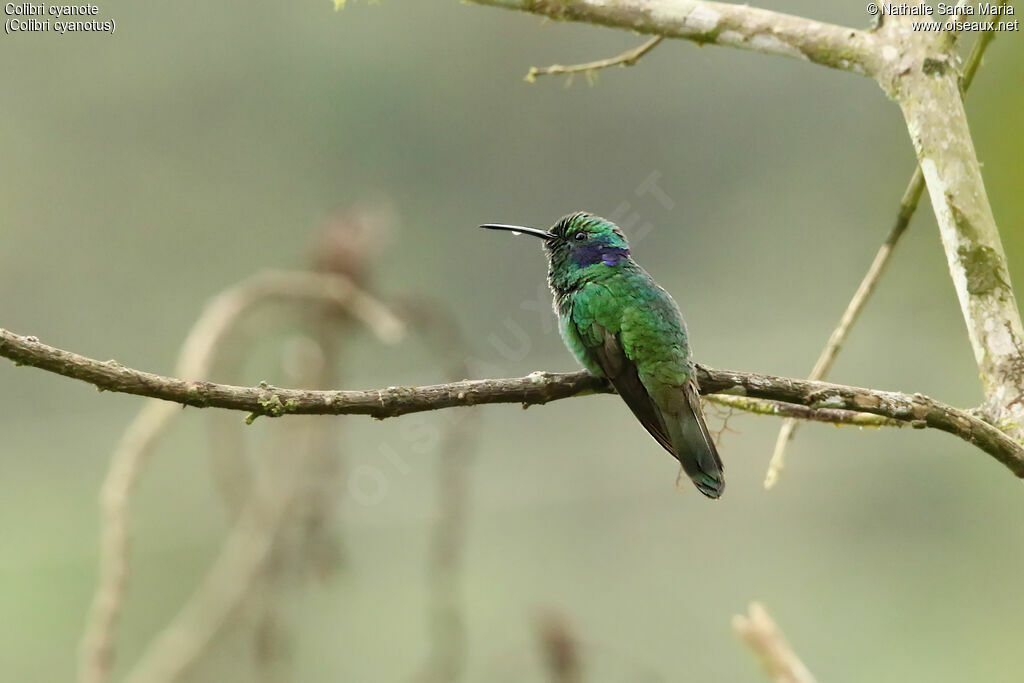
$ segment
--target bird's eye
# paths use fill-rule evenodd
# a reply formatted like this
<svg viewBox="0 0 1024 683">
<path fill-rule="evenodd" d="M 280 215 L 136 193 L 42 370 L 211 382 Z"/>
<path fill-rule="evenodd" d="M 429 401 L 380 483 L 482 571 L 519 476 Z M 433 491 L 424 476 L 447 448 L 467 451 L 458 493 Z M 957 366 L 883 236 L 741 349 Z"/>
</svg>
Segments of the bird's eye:
<svg viewBox="0 0 1024 683">
<path fill-rule="evenodd" d="M 581 231 L 579 232 L 578 232 L 574 235 L 573 239 L 577 241 L 582 241 L 586 239 L 587 238 L 587 234 L 585 232 Z"/>
</svg>

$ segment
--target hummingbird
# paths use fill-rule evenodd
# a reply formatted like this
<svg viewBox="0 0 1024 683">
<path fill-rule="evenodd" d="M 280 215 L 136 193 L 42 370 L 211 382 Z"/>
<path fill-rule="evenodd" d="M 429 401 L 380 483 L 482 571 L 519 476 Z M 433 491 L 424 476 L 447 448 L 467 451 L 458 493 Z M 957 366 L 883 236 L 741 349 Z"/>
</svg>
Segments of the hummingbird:
<svg viewBox="0 0 1024 683">
<path fill-rule="evenodd" d="M 535 236 L 542 239 L 548 262 L 548 280 L 561 335 L 568 349 L 587 370 L 609 380 L 631 411 L 655 440 L 676 459 L 701 493 L 716 500 L 724 490 L 723 465 L 704 420 L 685 322 L 675 301 L 633 258 L 622 230 L 610 221 L 586 212 L 575 212 L 563 217 L 548 230 L 506 224 L 484 224 L 479 227 Z"/>
</svg>

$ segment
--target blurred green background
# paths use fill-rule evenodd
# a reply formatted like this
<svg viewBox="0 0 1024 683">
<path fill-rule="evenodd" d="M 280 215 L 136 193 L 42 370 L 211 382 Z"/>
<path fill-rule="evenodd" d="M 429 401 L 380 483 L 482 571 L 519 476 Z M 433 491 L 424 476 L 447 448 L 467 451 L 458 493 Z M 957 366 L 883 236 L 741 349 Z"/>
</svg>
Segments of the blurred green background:
<svg viewBox="0 0 1024 683">
<path fill-rule="evenodd" d="M 336 14 L 328 1 L 288 3 L 102 3 L 100 14 L 117 20 L 116 35 L 24 34 L 0 38 L 4 77 L 0 137 L 6 166 L 0 186 L 0 325 L 86 355 L 169 373 L 184 335 L 210 295 L 262 268 L 304 266 L 311 234 L 340 206 L 387 196 L 401 218 L 373 279 L 383 297 L 415 292 L 447 301 L 471 336 L 474 363 L 505 375 L 575 368 L 545 312 L 544 263 L 537 244 L 473 230 L 484 220 L 544 225 L 575 209 L 616 216 L 636 234 L 634 255 L 681 304 L 701 363 L 798 377 L 806 374 L 891 223 L 914 157 L 897 107 L 869 80 L 789 60 L 667 41 L 633 69 L 603 72 L 596 86 L 554 78 L 523 82 L 528 66 L 600 58 L 639 43 L 637 36 L 443 0 L 355 2 Z M 730 488 L 719 505 L 674 484 L 677 469 L 614 396 L 564 401 L 526 411 L 514 406 L 482 407 L 482 437 L 471 473 L 462 592 L 468 636 L 466 681 L 541 681 L 536 644 L 537 613 L 564 613 L 581 639 L 588 681 L 762 681 L 754 659 L 730 633 L 730 616 L 762 599 L 821 681 L 1017 681 L 1024 598 L 1014 580 L 1024 561 L 1024 503 L 1019 482 L 986 455 L 943 433 L 804 426 L 789 452 L 789 468 L 771 493 L 760 487 L 779 421 L 737 415 L 722 444 Z M 2 362 L 0 366 L 0 679 L 20 682 L 69 680 L 97 569 L 98 491 L 111 452 L 141 401 Z M 295 593 L 292 606 L 294 681 L 399 681 L 418 669 L 429 647 L 426 549 L 435 512 L 435 454 L 409 439 L 405 419 L 443 426 L 444 415 L 385 421 L 342 417 L 349 468 L 371 463 L 387 476 L 384 494 L 371 506 L 342 498 L 339 513 L 349 560 L 340 575 Z M 927 199 L 832 374 L 835 381 L 924 394 L 964 407 L 981 401 L 973 361 Z M 188 410 L 145 473 L 133 515 L 133 573 L 116 671 L 123 674 L 204 573 L 227 527 L 206 463 L 204 416 Z M 1016 283 L 1024 284 L 1024 131 L 1016 124 L 1024 102 L 1024 41 L 1015 33 L 998 36 L 970 95 L 967 110 Z M 384 352 L 363 336 L 346 351 L 346 387 L 363 388 L 444 381 L 443 371 L 412 345 Z M 861 5 L 793 0 L 764 6 L 855 26 L 867 24 Z M 195 680 L 249 680 L 243 651 L 221 646 L 194 675 Z M 404 454 L 407 472 L 380 458 L 385 446 Z M 669 200 L 637 189 L 652 177 Z M 273 372 L 255 367 L 244 379 L 253 384 Z"/>
</svg>

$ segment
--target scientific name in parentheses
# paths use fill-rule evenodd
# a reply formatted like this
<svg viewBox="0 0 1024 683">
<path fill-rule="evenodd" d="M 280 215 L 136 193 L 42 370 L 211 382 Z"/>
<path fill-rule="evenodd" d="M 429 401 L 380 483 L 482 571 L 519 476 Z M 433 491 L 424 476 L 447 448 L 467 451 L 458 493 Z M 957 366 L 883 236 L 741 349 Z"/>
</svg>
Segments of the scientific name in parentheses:
<svg viewBox="0 0 1024 683">
<path fill-rule="evenodd" d="M 45 32 L 52 31 L 62 34 L 69 32 L 99 32 L 114 33 L 114 20 L 102 21 L 98 20 L 82 21 L 52 21 L 47 16 L 57 19 L 65 19 L 69 17 L 94 16 L 98 15 L 99 9 L 97 5 L 52 5 L 24 3 L 5 3 L 3 12 L 8 16 L 19 17 L 15 19 L 8 19 L 5 23 L 6 33 L 21 32 Z"/>
</svg>

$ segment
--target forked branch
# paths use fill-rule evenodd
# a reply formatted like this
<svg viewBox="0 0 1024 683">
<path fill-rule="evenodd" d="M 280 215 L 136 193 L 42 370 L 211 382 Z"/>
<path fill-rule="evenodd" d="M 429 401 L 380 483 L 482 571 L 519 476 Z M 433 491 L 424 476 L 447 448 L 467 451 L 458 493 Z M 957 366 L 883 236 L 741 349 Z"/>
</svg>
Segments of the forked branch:
<svg viewBox="0 0 1024 683">
<path fill-rule="evenodd" d="M 962 101 L 961 80 L 954 51 L 955 33 L 915 29 L 913 16 L 884 16 L 877 30 L 863 31 L 742 5 L 716 2 L 645 0 L 471 0 L 478 4 L 514 9 L 552 18 L 620 28 L 642 33 L 757 51 L 761 53 L 792 57 L 872 77 L 901 108 L 940 229 L 947 260 L 985 392 L 984 415 L 1017 441 L 1024 442 L 1024 331 L 998 229 L 986 193 Z"/>
<path fill-rule="evenodd" d="M 640 33 L 683 39 L 702 44 L 712 44 L 801 59 L 838 69 L 869 75 L 875 74 L 883 61 L 871 32 L 826 23 L 743 5 L 718 2 L 674 2 L 670 0 L 512 0 L 470 0 L 477 4 L 529 12 L 558 20 L 568 20 L 627 29 Z"/>
<path fill-rule="evenodd" d="M 115 656 L 115 632 L 128 582 L 129 519 L 128 508 L 131 496 L 146 462 L 159 438 L 181 412 L 172 402 L 146 401 L 123 437 L 115 453 L 102 488 L 100 499 L 103 525 L 98 583 L 81 645 L 79 679 L 82 683 L 103 683 L 110 678 Z M 396 341 L 404 332 L 403 323 L 377 301 L 364 293 L 347 278 L 333 275 L 307 272 L 267 271 L 253 276 L 220 294 L 210 302 L 185 340 L 176 370 L 180 377 L 196 378 L 209 376 L 226 338 L 239 321 L 254 308 L 273 302 L 311 302 L 338 306 L 363 323 L 385 343 Z M 113 362 L 99 364 L 109 369 L 119 367 Z M 111 388 L 96 383 L 100 389 Z M 31 337 L 22 339 L 31 344 Z M 0 335 L 10 334 L 0 329 Z"/>
<path fill-rule="evenodd" d="M 839 322 L 819 356 L 808 378 L 812 380 L 822 380 L 826 379 L 843 344 L 881 279 L 891 259 L 896 245 L 904 233 L 916 211 L 925 186 L 925 181 L 921 168 L 917 165 L 904 191 L 894 224 L 842 315 Z M 781 427 L 768 468 L 764 484 L 766 489 L 773 487 L 784 465 L 785 453 L 788 444 L 795 434 L 799 423 L 792 419 L 786 419 Z M 963 71 L 960 84 L 961 92 L 965 94 L 970 87 L 981 63 L 986 50 L 994 37 L 995 31 L 991 29 L 982 32 L 975 43 Z"/>
</svg>

